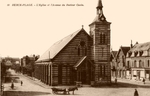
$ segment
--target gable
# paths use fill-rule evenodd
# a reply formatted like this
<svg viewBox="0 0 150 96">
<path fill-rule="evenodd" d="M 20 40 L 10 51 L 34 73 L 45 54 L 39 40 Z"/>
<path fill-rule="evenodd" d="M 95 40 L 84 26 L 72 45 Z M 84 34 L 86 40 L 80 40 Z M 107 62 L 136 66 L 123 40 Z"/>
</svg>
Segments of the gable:
<svg viewBox="0 0 150 96">
<path fill-rule="evenodd" d="M 49 61 L 49 59 L 54 59 L 55 56 L 59 54 L 61 50 L 65 48 L 65 45 L 66 47 L 69 43 L 70 42 L 74 39 L 72 38 L 75 38 L 77 35 L 78 34 L 82 32 L 85 32 L 87 36 L 88 35 L 89 36 L 86 32 L 84 29 L 81 29 L 67 36 L 59 41 L 55 43 L 41 56 L 37 61 L 37 62 L 44 61 Z"/>
<path fill-rule="evenodd" d="M 59 62 L 67 64 L 66 63 L 72 62 L 73 65 L 73 61 L 75 63 L 81 58 L 83 57 L 81 56 L 85 56 L 85 52 L 84 54 L 81 48 L 80 43 L 82 41 L 84 41 L 86 46 L 88 47 L 90 43 L 88 42 L 90 42 L 89 35 L 84 31 L 82 31 L 78 33 L 65 47 L 54 57 L 52 61 L 55 62 L 59 63 Z M 90 51 L 90 48 L 88 48 L 87 51 L 87 57 Z M 80 55 L 78 55 L 78 49 L 80 46 Z"/>
<path fill-rule="evenodd" d="M 123 47 L 121 46 L 117 54 L 116 53 L 116 57 L 117 59 L 120 55 L 123 56 L 124 54 L 125 58 L 127 53 L 130 49 L 130 47 Z"/>
</svg>

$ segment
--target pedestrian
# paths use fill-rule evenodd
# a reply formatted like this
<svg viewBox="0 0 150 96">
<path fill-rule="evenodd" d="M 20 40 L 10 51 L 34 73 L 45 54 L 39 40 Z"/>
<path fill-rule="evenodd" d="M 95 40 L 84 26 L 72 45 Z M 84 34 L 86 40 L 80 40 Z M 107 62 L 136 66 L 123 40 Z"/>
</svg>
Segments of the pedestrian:
<svg viewBox="0 0 150 96">
<path fill-rule="evenodd" d="M 23 85 L 23 81 L 21 81 L 21 87 Z"/>
<path fill-rule="evenodd" d="M 11 84 L 11 88 L 14 89 L 14 83 L 12 82 Z"/>
<path fill-rule="evenodd" d="M 137 89 L 135 89 L 134 96 L 139 96 Z"/>
<path fill-rule="evenodd" d="M 143 82 L 145 85 L 145 78 L 143 78 Z"/>
<path fill-rule="evenodd" d="M 115 84 L 117 84 L 117 78 L 115 78 Z"/>
</svg>

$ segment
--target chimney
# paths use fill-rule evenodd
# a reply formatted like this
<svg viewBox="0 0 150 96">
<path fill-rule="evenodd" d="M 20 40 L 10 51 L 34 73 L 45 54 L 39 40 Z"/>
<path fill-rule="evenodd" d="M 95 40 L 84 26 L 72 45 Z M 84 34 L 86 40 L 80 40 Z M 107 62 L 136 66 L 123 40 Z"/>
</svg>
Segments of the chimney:
<svg viewBox="0 0 150 96">
<path fill-rule="evenodd" d="M 131 41 L 130 48 L 132 48 L 133 47 L 132 40 Z"/>
</svg>

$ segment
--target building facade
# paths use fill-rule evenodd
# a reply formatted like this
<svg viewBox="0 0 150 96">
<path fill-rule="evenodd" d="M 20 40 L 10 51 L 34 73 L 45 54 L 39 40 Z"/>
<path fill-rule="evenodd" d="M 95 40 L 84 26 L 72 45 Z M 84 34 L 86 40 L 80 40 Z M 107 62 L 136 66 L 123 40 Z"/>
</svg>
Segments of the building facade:
<svg viewBox="0 0 150 96">
<path fill-rule="evenodd" d="M 130 49 L 130 47 L 127 47 L 121 46 L 118 51 L 117 55 L 116 56 L 116 62 L 117 66 L 116 71 L 116 77 L 118 78 L 125 79 L 126 77 L 127 72 L 125 71 L 127 71 L 126 66 L 126 55 L 127 53 Z"/>
<path fill-rule="evenodd" d="M 34 74 L 35 78 L 39 79 L 43 82 L 50 85 L 68 85 L 73 84 L 76 82 L 80 82 L 83 84 L 91 84 L 92 81 L 96 84 L 103 83 L 111 83 L 111 77 L 110 56 L 110 25 L 111 23 L 107 21 L 103 13 L 103 8 L 101 0 L 99 0 L 96 8 L 97 12 L 96 18 L 94 20 L 89 26 L 90 30 L 89 34 L 82 28 L 59 41 L 53 44 L 36 62 Z"/>
<path fill-rule="evenodd" d="M 3 90 L 2 89 L 2 71 L 1 66 L 2 62 L 1 64 L 2 60 L 2 58 L 0 56 L 0 88 L 1 86 L 0 91 L 0 95 L 1 95 Z"/>
<path fill-rule="evenodd" d="M 117 64 L 116 53 L 117 55 L 118 51 L 112 51 L 111 49 L 111 54 L 110 58 L 111 64 L 111 76 L 112 78 L 116 78 L 117 76 Z"/>
<path fill-rule="evenodd" d="M 128 51 L 126 61 L 126 65 L 129 70 L 128 71 L 128 77 L 133 80 L 142 80 L 143 78 L 147 80 L 150 80 L 150 42 L 145 42 L 147 43 L 143 43 L 139 44 L 137 43 L 132 47 L 134 48 L 132 48 Z"/>
</svg>

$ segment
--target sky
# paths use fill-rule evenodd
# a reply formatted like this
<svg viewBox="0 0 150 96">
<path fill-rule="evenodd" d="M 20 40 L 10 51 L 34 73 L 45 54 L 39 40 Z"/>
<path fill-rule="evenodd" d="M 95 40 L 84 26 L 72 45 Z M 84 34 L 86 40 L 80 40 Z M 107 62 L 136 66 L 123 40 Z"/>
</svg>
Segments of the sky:
<svg viewBox="0 0 150 96">
<path fill-rule="evenodd" d="M 84 28 L 88 34 L 89 32 L 89 25 L 94 19 L 96 15 L 96 7 L 99 0 L 41 0 L 1 0 L 0 3 L 0 57 L 18 57 L 20 58 L 24 56 L 33 54 L 37 55 L 41 55 L 51 46 L 56 42 L 62 39 L 68 35 L 82 28 L 82 25 L 84 25 Z M 130 46 L 132 40 L 133 45 L 137 42 L 139 43 L 150 42 L 150 36 L 150 0 L 102 0 L 103 6 L 103 12 L 108 22 L 111 22 L 111 48 L 114 50 L 119 50 L 120 46 Z M 13 4 L 28 4 L 33 6 L 13 6 Z M 68 4 L 75 4 L 75 6 L 66 6 Z M 65 6 L 51 6 L 54 5 L 61 5 L 64 4 Z M 40 6 L 40 4 L 46 5 L 48 6 Z M 81 5 L 83 6 L 76 6 Z"/>
</svg>

